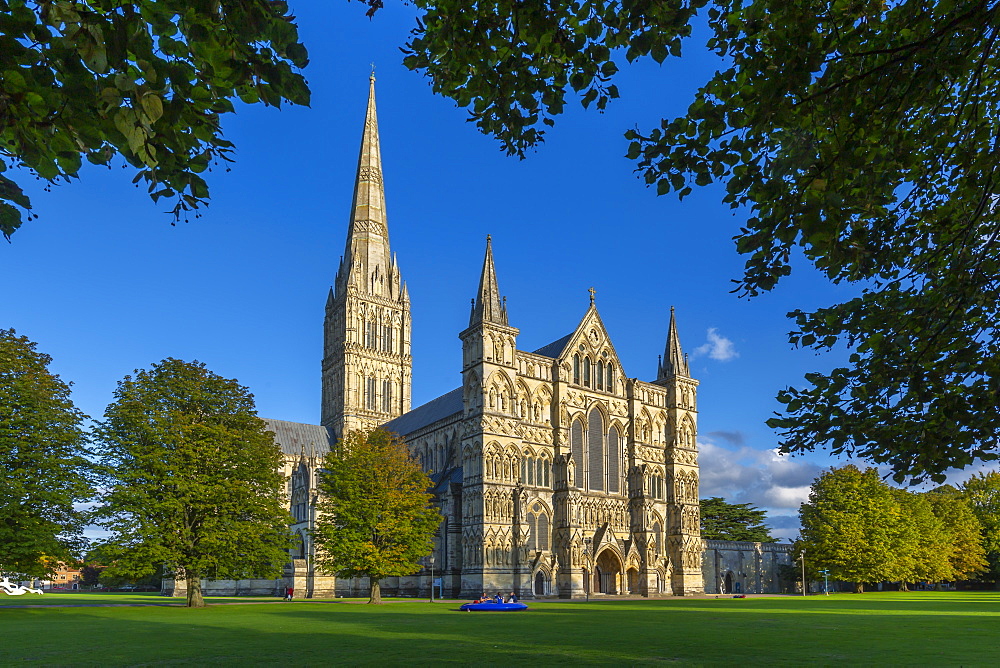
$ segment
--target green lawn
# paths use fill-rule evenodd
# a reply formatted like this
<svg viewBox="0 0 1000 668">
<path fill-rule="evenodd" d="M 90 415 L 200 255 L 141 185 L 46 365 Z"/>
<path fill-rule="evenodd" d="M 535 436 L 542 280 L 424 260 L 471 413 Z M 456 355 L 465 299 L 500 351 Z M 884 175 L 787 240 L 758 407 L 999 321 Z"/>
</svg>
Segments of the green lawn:
<svg viewBox="0 0 1000 668">
<path fill-rule="evenodd" d="M 1000 640 L 1000 593 L 915 592 L 854 595 L 625 601 L 529 603 L 529 611 L 518 613 L 461 613 L 454 602 L 390 601 L 380 607 L 341 601 L 274 603 L 263 605 L 222 605 L 196 610 L 173 607 L 109 607 L 0 609 L 0 665 L 229 665 L 438 664 L 442 663 L 543 665 L 558 664 L 756 664 L 815 665 L 864 664 L 891 665 L 994 665 Z M 105 595 L 51 595 L 52 602 L 162 602 L 171 600 L 139 594 Z M 14 603 L 13 597 L 0 597 L 0 606 Z"/>
<path fill-rule="evenodd" d="M 0 606 L 35 606 L 39 605 L 56 606 L 80 606 L 87 605 L 91 606 L 115 604 L 120 605 L 153 605 L 176 606 L 185 604 L 183 598 L 162 597 L 159 593 L 139 592 L 53 592 L 47 592 L 42 595 L 26 594 L 15 596 L 9 596 L 0 591 Z M 213 597 L 205 599 L 212 603 L 224 602 L 277 601 L 278 597 Z"/>
</svg>

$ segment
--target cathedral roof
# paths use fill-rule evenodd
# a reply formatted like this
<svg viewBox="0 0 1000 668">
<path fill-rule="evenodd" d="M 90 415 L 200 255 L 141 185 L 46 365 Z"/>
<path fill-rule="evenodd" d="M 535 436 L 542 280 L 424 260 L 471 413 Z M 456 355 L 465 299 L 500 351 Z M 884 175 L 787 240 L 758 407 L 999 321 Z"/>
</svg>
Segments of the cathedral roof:
<svg viewBox="0 0 1000 668">
<path fill-rule="evenodd" d="M 431 489 L 429 490 L 431 494 L 439 495 L 446 492 L 451 484 L 462 484 L 463 480 L 463 469 L 460 465 L 430 475 L 432 483 Z"/>
<path fill-rule="evenodd" d="M 461 386 L 424 404 L 382 425 L 382 429 L 404 436 L 445 418 L 463 412 L 463 392 Z"/>
<path fill-rule="evenodd" d="M 565 336 L 534 351 L 533 354 L 535 354 L 554 359 L 558 359 L 560 355 L 573 335 L 573 332 Z"/>
<path fill-rule="evenodd" d="M 275 439 L 285 455 L 295 455 L 304 454 L 308 456 L 324 456 L 329 452 L 332 439 L 332 434 L 327 427 L 316 425 L 264 418 L 269 430 L 275 433 Z"/>
</svg>

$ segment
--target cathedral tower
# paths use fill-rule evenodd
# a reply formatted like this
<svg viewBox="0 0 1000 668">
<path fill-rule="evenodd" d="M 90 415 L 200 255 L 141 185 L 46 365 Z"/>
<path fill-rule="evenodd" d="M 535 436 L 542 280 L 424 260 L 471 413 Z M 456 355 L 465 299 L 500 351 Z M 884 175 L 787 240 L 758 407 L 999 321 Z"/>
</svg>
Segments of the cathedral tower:
<svg viewBox="0 0 1000 668">
<path fill-rule="evenodd" d="M 514 415 L 516 364 L 516 340 L 519 330 L 509 325 L 505 300 L 500 298 L 493 258 L 491 239 L 488 235 L 485 257 L 477 295 L 472 304 L 469 327 L 458 335 L 463 343 L 463 376 L 465 415 L 488 413 L 500 415 Z"/>
<path fill-rule="evenodd" d="M 345 251 L 334 284 L 328 296 L 325 312 L 321 423 L 332 429 L 338 439 L 350 430 L 372 429 L 410 410 L 412 361 L 410 348 L 411 322 L 409 297 L 394 255 L 390 252 L 375 100 L 375 78 L 372 74 Z"/>
<path fill-rule="evenodd" d="M 667 531 L 667 544 L 673 566 L 672 586 L 676 594 L 700 593 L 703 587 L 702 574 L 702 549 L 698 484 L 699 479 L 696 418 L 697 410 L 696 397 L 698 382 L 691 378 L 688 361 L 681 348 L 674 311 L 672 306 L 664 354 L 659 366 L 656 384 L 667 388 L 667 430 L 669 434 L 666 453 L 667 493 L 673 504 Z"/>
<path fill-rule="evenodd" d="M 517 434 L 516 399 L 517 360 L 516 341 L 519 330 L 509 325 L 505 301 L 500 298 L 493 258 L 491 239 L 487 237 L 486 251 L 477 295 L 472 304 L 469 327 L 459 334 L 463 344 L 463 463 L 464 467 L 463 504 L 463 544 L 471 546 L 463 570 L 463 590 L 494 591 L 509 588 L 511 568 L 521 587 L 528 578 L 518 557 L 523 540 L 520 519 L 523 489 L 519 484 L 518 462 L 521 454 L 521 441 Z M 499 508 L 510 508 L 515 517 L 499 512 Z"/>
</svg>

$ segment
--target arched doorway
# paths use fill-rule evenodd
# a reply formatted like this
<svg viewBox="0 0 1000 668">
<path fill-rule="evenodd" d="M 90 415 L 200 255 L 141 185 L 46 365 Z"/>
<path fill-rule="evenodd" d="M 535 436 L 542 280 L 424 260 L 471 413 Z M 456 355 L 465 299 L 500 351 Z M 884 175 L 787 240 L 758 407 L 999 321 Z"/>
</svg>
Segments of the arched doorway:
<svg viewBox="0 0 1000 668">
<path fill-rule="evenodd" d="M 638 594 L 638 585 L 639 575 L 638 571 L 634 566 L 626 571 L 627 579 L 627 592 L 630 594 Z"/>
<path fill-rule="evenodd" d="M 534 595 L 539 596 L 547 595 L 547 579 L 543 571 L 538 571 L 535 576 L 534 581 Z"/>
<path fill-rule="evenodd" d="M 726 573 L 723 584 L 723 590 L 721 593 L 725 594 L 729 594 L 733 592 L 733 575 L 731 571 Z"/>
<path fill-rule="evenodd" d="M 597 557 L 594 578 L 594 593 L 619 594 L 618 583 L 623 570 L 623 566 L 619 557 L 612 549 L 605 549 Z"/>
</svg>

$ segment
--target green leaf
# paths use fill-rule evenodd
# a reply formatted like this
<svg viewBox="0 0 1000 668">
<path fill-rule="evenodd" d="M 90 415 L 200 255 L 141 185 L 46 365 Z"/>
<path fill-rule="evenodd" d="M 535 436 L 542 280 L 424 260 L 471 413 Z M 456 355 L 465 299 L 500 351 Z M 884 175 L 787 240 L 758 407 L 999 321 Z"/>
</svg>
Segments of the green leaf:
<svg viewBox="0 0 1000 668">
<path fill-rule="evenodd" d="M 154 93 L 145 93 L 141 99 L 141 104 L 150 124 L 154 123 L 162 116 L 163 112 L 162 102 L 159 96 Z"/>
</svg>

